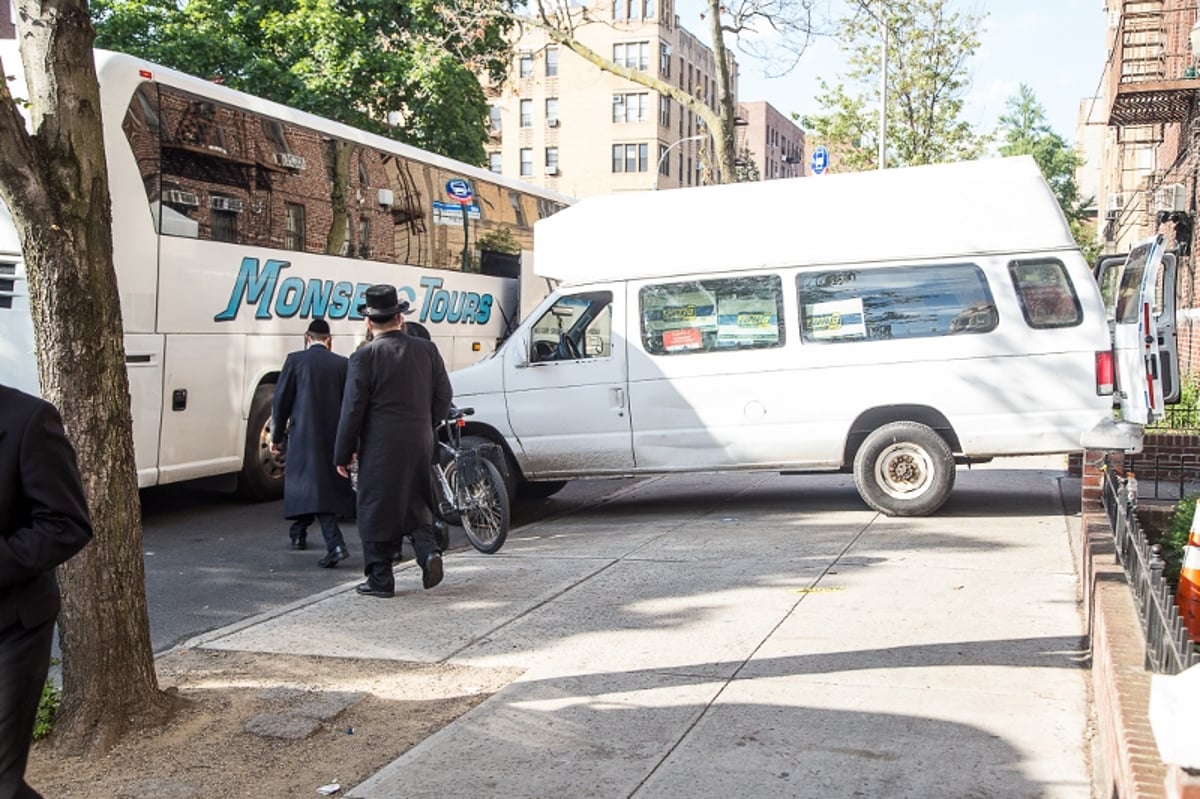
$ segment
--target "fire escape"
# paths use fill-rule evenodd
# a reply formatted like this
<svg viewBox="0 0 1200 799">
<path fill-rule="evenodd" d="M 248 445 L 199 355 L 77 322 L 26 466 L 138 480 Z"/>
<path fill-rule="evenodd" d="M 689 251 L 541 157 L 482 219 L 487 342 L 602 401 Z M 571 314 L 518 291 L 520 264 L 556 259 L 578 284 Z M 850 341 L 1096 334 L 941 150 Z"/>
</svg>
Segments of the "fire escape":
<svg viewBox="0 0 1200 799">
<path fill-rule="evenodd" d="M 1159 164 L 1158 147 L 1163 143 L 1168 126 L 1190 121 L 1196 90 L 1200 89 L 1188 44 L 1196 8 L 1178 8 L 1179 3 L 1162 0 L 1122 0 L 1113 39 L 1111 58 L 1107 71 L 1108 125 L 1116 131 L 1115 163 L 1107 170 L 1110 189 L 1105 206 L 1105 238 L 1123 250 L 1130 242 L 1153 231 L 1158 213 L 1184 210 L 1186 193 L 1163 183 L 1168 164 Z"/>
</svg>

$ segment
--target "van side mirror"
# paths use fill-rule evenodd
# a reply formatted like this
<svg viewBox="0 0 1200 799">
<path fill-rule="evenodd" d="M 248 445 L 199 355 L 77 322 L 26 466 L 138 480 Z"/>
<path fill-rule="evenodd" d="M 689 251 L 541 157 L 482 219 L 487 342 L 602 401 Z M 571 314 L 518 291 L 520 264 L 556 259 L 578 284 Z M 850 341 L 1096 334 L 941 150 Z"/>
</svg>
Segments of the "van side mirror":
<svg viewBox="0 0 1200 799">
<path fill-rule="evenodd" d="M 511 338 L 509 346 L 512 348 L 512 364 L 514 368 L 526 368 L 530 365 L 529 344 L 529 336 L 519 333 Z"/>
</svg>

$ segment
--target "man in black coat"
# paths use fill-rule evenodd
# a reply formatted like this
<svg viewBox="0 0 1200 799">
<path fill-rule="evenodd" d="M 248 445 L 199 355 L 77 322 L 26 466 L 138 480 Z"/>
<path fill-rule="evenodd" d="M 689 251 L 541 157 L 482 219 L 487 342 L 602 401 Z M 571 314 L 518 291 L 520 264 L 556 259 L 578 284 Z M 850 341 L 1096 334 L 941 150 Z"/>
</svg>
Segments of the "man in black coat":
<svg viewBox="0 0 1200 799">
<path fill-rule="evenodd" d="M 290 531 L 292 549 L 306 549 L 307 528 L 315 519 L 320 522 L 327 553 L 319 562 L 320 567 L 330 568 L 349 556 L 337 517 L 353 515 L 355 501 L 351 481 L 339 475 L 333 464 L 333 448 L 347 371 L 347 359 L 331 351 L 331 335 L 328 323 L 322 319 L 313 319 L 305 335 L 305 349 L 287 355 L 276 387 L 273 402 L 272 453 L 284 452 L 286 460 L 284 517 L 293 521 Z"/>
<path fill-rule="evenodd" d="M 410 532 L 426 590 L 438 584 L 444 575 L 434 527 L 431 467 L 434 450 L 434 421 L 446 417 L 452 398 L 452 388 L 440 353 L 432 342 L 404 334 L 401 327 L 408 303 L 398 301 L 396 289 L 386 284 L 369 287 L 359 312 L 366 316 L 372 340 L 351 354 L 334 453 L 339 473 L 346 475 L 356 457 L 358 466 L 357 521 L 363 549 L 365 581 L 356 588 L 359 594 L 378 597 L 394 596 L 392 554 L 398 550 L 407 522 L 415 525 Z"/>
<path fill-rule="evenodd" d="M 0 384 L 0 798 L 37 799 L 41 796 L 25 782 L 24 775 L 40 697 L 48 674 L 55 621 L 61 606 L 54 569 L 79 551 L 91 539 L 92 530 L 74 450 L 67 439 L 58 411 L 49 403 Z"/>
</svg>

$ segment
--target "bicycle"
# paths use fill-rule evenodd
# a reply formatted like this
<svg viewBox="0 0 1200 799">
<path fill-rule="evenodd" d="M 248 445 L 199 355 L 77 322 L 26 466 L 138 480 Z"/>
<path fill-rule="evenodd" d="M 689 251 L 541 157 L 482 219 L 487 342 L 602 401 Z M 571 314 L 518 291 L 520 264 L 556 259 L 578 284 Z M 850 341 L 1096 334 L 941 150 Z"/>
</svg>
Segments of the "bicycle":
<svg viewBox="0 0 1200 799">
<path fill-rule="evenodd" d="M 479 447 L 462 447 L 462 434 L 466 417 L 474 414 L 474 408 L 452 408 L 446 419 L 439 423 L 436 432 L 438 448 L 432 470 L 437 516 L 446 523 L 462 527 L 471 545 L 484 554 L 496 553 L 506 540 L 510 519 L 509 501 L 503 478 L 497 466 L 484 450 L 495 445 L 489 444 Z"/>
</svg>

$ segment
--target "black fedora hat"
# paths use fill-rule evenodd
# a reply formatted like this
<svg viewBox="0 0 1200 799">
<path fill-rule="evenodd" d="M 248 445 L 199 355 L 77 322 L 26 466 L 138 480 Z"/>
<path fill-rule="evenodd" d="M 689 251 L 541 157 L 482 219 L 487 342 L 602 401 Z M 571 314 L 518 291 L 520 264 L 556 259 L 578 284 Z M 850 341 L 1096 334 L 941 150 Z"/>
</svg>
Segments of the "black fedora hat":
<svg viewBox="0 0 1200 799">
<path fill-rule="evenodd" d="M 365 302 L 357 308 L 359 313 L 370 318 L 384 318 L 407 313 L 411 307 L 408 302 L 398 300 L 396 287 L 385 284 L 377 284 L 366 289 L 364 296 Z"/>
</svg>

